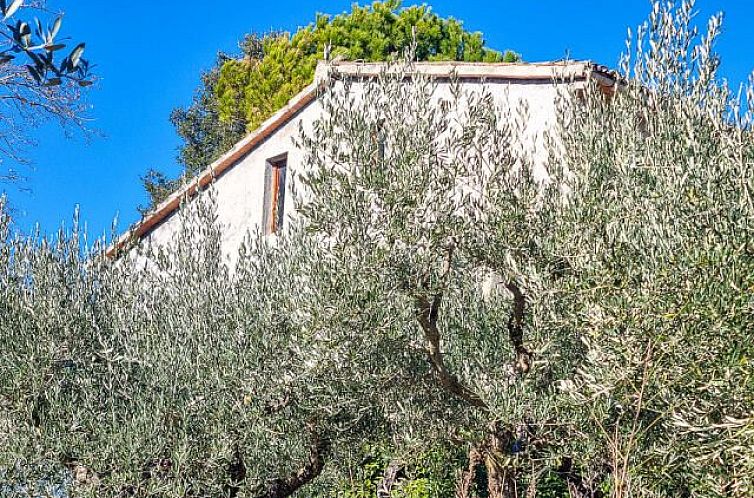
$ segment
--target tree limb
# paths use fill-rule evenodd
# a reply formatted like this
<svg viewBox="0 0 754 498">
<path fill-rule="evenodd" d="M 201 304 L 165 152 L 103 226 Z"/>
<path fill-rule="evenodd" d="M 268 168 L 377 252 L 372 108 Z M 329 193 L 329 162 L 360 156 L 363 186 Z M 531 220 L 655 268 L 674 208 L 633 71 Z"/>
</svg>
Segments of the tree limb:
<svg viewBox="0 0 754 498">
<path fill-rule="evenodd" d="M 481 454 L 474 448 L 469 451 L 468 464 L 468 468 L 462 471 L 459 481 L 456 485 L 456 490 L 455 494 L 456 498 L 472 498 L 474 492 L 477 474 L 477 470 L 483 463 Z"/>
<path fill-rule="evenodd" d="M 514 302 L 512 312 L 508 322 L 508 329 L 510 341 L 513 345 L 516 355 L 516 369 L 521 373 L 527 373 L 531 367 L 531 353 L 523 346 L 523 321 L 525 309 L 525 297 L 516 283 L 512 281 L 506 284 L 506 288 L 512 293 Z"/>
<path fill-rule="evenodd" d="M 310 436 L 310 451 L 309 460 L 304 467 L 293 474 L 283 478 L 276 478 L 267 482 L 261 491 L 258 490 L 254 496 L 257 498 L 284 498 L 290 496 L 304 486 L 320 475 L 324 467 L 327 456 L 330 451 L 330 442 L 320 434 L 314 424 L 310 424 L 309 428 Z"/>
<path fill-rule="evenodd" d="M 450 372 L 445 364 L 441 348 L 441 336 L 437 325 L 440 307 L 442 303 L 443 292 L 439 291 L 433 296 L 431 303 L 425 295 L 419 295 L 415 298 L 417 314 L 417 319 L 422 329 L 428 345 L 428 352 L 430 361 L 442 387 L 447 391 L 475 407 L 482 408 L 488 410 L 486 403 L 475 393 L 466 387 Z M 449 275 L 455 248 L 455 243 L 450 243 L 443 273 L 441 280 L 445 281 Z"/>
<path fill-rule="evenodd" d="M 445 364 L 440 345 L 441 339 L 439 330 L 437 326 L 437 319 L 442 298 L 442 294 L 438 292 L 431 304 L 426 297 L 420 296 L 416 298 L 417 316 L 428 345 L 428 352 L 430 361 L 442 387 L 455 396 L 478 408 L 488 409 L 486 403 L 475 393 L 466 387 L 450 372 Z"/>
</svg>

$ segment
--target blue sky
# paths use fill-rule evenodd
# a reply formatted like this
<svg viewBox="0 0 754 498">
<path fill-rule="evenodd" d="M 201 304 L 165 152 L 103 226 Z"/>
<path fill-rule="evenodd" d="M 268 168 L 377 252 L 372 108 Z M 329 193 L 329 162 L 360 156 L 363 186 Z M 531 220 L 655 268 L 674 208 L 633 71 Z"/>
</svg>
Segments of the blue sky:
<svg viewBox="0 0 754 498">
<path fill-rule="evenodd" d="M 47 126 L 34 132 L 39 145 L 30 151 L 35 168 L 24 171 L 28 179 L 23 185 L 26 191 L 0 183 L 0 190 L 7 190 L 19 229 L 28 230 L 39 224 L 43 232 L 51 232 L 70 219 L 76 205 L 80 205 L 81 217 L 92 235 L 106 233 L 117 215 L 119 231 L 138 220 L 137 205 L 147 202 L 138 177 L 151 166 L 175 174 L 180 170 L 175 159 L 179 141 L 168 119 L 171 109 L 189 104 L 201 71 L 211 66 L 218 51 L 234 52 L 239 38 L 246 32 L 276 29 L 293 30 L 312 21 L 315 12 L 339 13 L 350 9 L 351 0 L 324 0 L 314 3 L 290 0 L 259 2 L 223 0 L 203 1 L 117 2 L 97 0 L 49 0 L 50 6 L 65 11 L 64 34 L 88 42 L 87 56 L 97 66 L 98 84 L 89 95 L 91 126 L 100 132 L 89 140 L 67 138 L 56 126 Z M 467 29 L 483 32 L 490 48 L 518 50 L 528 62 L 564 58 L 589 59 L 614 67 L 624 46 L 627 27 L 635 28 L 646 16 L 651 4 L 644 0 L 599 1 L 595 0 L 469 0 L 464 2 L 441 0 L 428 2 L 438 14 L 462 19 Z M 737 84 L 745 80 L 754 68 L 754 33 L 750 22 L 754 15 L 754 3 L 747 0 L 698 0 L 697 9 L 702 23 L 712 12 L 725 12 L 724 32 L 717 48 L 723 57 L 722 75 Z M 423 3 L 404 1 L 404 5 Z"/>
</svg>

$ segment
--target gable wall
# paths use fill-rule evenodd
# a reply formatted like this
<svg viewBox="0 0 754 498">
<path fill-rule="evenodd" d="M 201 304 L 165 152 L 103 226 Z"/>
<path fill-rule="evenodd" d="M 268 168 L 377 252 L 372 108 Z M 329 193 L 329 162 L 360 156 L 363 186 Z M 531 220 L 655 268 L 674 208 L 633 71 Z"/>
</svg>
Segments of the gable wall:
<svg viewBox="0 0 754 498">
<path fill-rule="evenodd" d="M 223 257 L 232 269 L 237 260 L 239 248 L 248 233 L 260 229 L 263 213 L 266 161 L 287 152 L 288 156 L 288 182 L 285 199 L 286 218 L 293 213 L 293 196 L 290 190 L 291 173 L 305 168 L 303 152 L 294 147 L 293 138 L 298 135 L 300 122 L 307 130 L 320 115 L 321 107 L 318 100 L 314 100 L 290 119 L 263 142 L 249 152 L 214 182 L 213 187 L 217 204 L 217 221 L 221 228 Z M 542 133 L 554 124 L 556 88 L 551 81 L 496 80 L 485 84 L 495 97 L 497 103 L 505 108 L 515 108 L 518 102 L 524 100 L 528 102 L 529 116 L 525 148 L 531 150 L 540 175 L 545 176 L 544 165 L 546 155 L 542 146 Z M 148 243 L 168 247 L 174 242 L 181 223 L 185 217 L 181 211 L 174 213 L 149 232 L 144 239 Z M 437 97 L 449 97 L 448 83 L 440 83 Z M 463 82 L 464 88 L 472 91 L 480 89 L 480 83 L 476 81 Z M 354 91 L 358 91 L 358 85 L 354 85 Z M 199 196 L 206 196 L 206 191 Z"/>
</svg>

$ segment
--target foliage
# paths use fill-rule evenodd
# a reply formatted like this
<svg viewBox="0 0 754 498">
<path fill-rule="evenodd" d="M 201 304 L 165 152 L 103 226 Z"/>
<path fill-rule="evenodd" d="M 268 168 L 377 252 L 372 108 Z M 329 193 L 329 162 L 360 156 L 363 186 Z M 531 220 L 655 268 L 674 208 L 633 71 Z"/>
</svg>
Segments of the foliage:
<svg viewBox="0 0 754 498">
<path fill-rule="evenodd" d="M 751 448 L 753 431 L 754 371 L 749 361 L 754 347 L 750 334 L 754 308 L 751 291 L 754 260 L 752 249 L 752 195 L 754 191 L 753 80 L 745 87 L 743 99 L 716 78 L 719 59 L 713 49 L 722 19 L 713 16 L 703 37 L 691 25 L 694 3 L 688 2 L 671 11 L 656 4 L 647 24 L 640 28 L 621 70 L 629 82 L 608 102 L 592 96 L 563 124 L 566 162 L 571 170 L 569 209 L 563 213 L 551 247 L 568 259 L 570 268 L 562 284 L 559 302 L 568 313 L 564 318 L 573 330 L 581 330 L 588 355 L 578 374 L 562 385 L 578 407 L 599 430 L 591 443 L 580 450 L 598 466 L 607 464 L 612 469 L 611 484 L 615 493 L 704 496 L 749 496 L 754 489 Z"/>
<path fill-rule="evenodd" d="M 184 171 L 179 179 L 171 179 L 159 171 L 152 169 L 142 178 L 142 182 L 149 195 L 151 206 L 146 206 L 141 210 L 144 213 L 171 194 L 182 182 L 188 180 L 201 171 L 215 159 L 242 138 L 245 132 L 245 122 L 239 114 L 228 115 L 225 120 L 220 120 L 215 90 L 222 65 L 230 58 L 220 53 L 215 67 L 202 75 L 202 84 L 195 95 L 192 105 L 185 109 L 177 108 L 171 114 L 170 119 L 178 134 L 184 142 L 179 153 L 179 160 L 184 166 Z"/>
<path fill-rule="evenodd" d="M 457 497 L 599 497 L 749 497 L 754 491 L 754 370 L 751 331 L 754 320 L 754 135 L 754 83 L 745 87 L 745 101 L 716 79 L 718 60 L 712 49 L 720 24 L 715 17 L 702 38 L 691 27 L 693 3 L 677 7 L 657 6 L 630 46 L 616 85 L 604 93 L 590 80 L 584 92 L 559 83 L 558 126 L 542 145 L 550 156 L 545 170 L 526 146 L 527 109 L 451 81 L 446 92 L 408 63 L 388 66 L 376 79 L 353 81 L 333 74 L 320 99 L 324 116 L 298 137 L 309 167 L 301 173 L 298 212 L 283 235 L 268 239 L 251 234 L 232 273 L 224 264 L 212 188 L 174 218 L 179 229 L 167 246 L 139 246 L 114 265 L 95 254 L 82 258 L 78 232 L 52 240 L 11 237 L 7 215 L 0 219 L 0 438 L 0 494 L 11 495 L 30 483 L 65 485 L 70 496 L 358 496 L 386 476 L 385 464 L 405 462 L 407 476 L 392 489 L 400 496 L 447 495 L 451 472 Z"/>
<path fill-rule="evenodd" d="M 288 248 L 289 259 L 263 245 L 251 244 L 250 256 L 238 270 L 230 293 L 228 275 L 217 252 L 218 232 L 207 223 L 189 224 L 177 238 L 185 249 L 180 256 L 152 254 L 154 266 L 136 271 L 129 265 L 113 266 L 101 259 L 79 259 L 80 238 L 75 234 L 55 240 L 8 240 L 3 246 L 1 345 L 7 353 L 0 362 L 3 431 L 0 461 L 4 482 L 35 482 L 54 474 L 69 472 L 76 485 L 70 484 L 68 494 L 110 496 L 129 491 L 141 496 L 215 495 L 234 492 L 234 481 L 246 476 L 243 485 L 247 491 L 274 484 L 265 478 L 289 473 L 310 460 L 309 451 L 324 453 L 337 461 L 348 461 L 350 449 L 365 438 L 387 435 L 391 424 L 383 414 L 397 399 L 397 386 L 422 385 L 406 375 L 424 367 L 404 351 L 374 373 L 404 371 L 404 380 L 375 392 L 364 391 L 352 368 L 378 352 L 374 348 L 397 349 L 390 338 L 368 347 L 350 361 L 342 355 L 346 350 L 331 343 L 331 351 L 312 365 L 312 343 L 326 340 L 299 326 L 298 317 L 287 312 L 298 304 L 297 297 L 283 293 L 291 284 L 290 277 L 311 266 L 314 247 L 292 233 L 290 242 L 281 242 L 279 249 Z M 337 273 L 323 260 L 317 283 L 325 283 Z M 270 290 L 281 296 L 276 306 L 264 298 Z M 199 236 L 209 243 L 196 247 L 190 242 Z M 312 326 L 327 317 L 311 316 Z M 311 310 L 300 309 L 302 318 Z"/>
<path fill-rule="evenodd" d="M 273 33 L 260 39 L 253 35 L 244 42 L 245 58 L 228 60 L 223 64 L 216 89 L 221 120 L 233 119 L 240 110 L 250 131 L 256 128 L 268 117 L 312 81 L 317 62 L 323 59 L 327 49 L 330 57 L 348 60 L 385 61 L 391 56 L 400 55 L 416 40 L 415 55 L 418 60 L 439 61 L 456 60 L 474 62 L 518 61 L 518 55 L 509 51 L 504 54 L 485 48 L 481 34 L 464 31 L 460 22 L 452 18 L 444 19 L 436 15 L 425 5 L 401 9 L 399 0 L 389 0 L 362 7 L 355 5 L 350 13 L 331 16 L 319 14 L 313 24 L 300 29 L 291 36 L 286 33 Z"/>
<path fill-rule="evenodd" d="M 371 330 L 365 340 L 375 343 L 394 330 L 406 330 L 406 347 L 426 356 L 429 378 L 440 390 L 444 416 L 442 425 L 418 438 L 423 442 L 459 439 L 478 455 L 468 472 L 467 493 L 484 471 L 498 496 L 515 488 L 521 469 L 548 462 L 548 451 L 562 428 L 549 422 L 561 405 L 554 381 L 571 375 L 581 359 L 578 338 L 555 334 L 558 329 L 532 327 L 532 317 L 545 313 L 551 296 L 546 286 L 548 273 L 533 273 L 537 266 L 546 269 L 552 264 L 547 255 L 529 251 L 551 224 L 560 200 L 555 183 L 548 185 L 538 182 L 531 159 L 522 151 L 528 109 L 502 108 L 489 92 L 466 91 L 457 80 L 450 85 L 449 97 L 438 96 L 436 82 L 420 74 L 412 74 L 411 85 L 403 77 L 410 67 L 387 69 L 379 78 L 362 83 L 359 91 L 350 91 L 352 82 L 337 83 L 320 98 L 323 116 L 308 134 L 303 132 L 299 147 L 308 152 L 305 162 L 309 168 L 302 178 L 307 200 L 298 207 L 308 230 L 323 241 L 321 259 L 332 262 L 340 273 L 355 279 L 359 287 L 338 286 L 339 301 L 327 315 L 327 330 L 343 327 L 340 338 L 354 330 Z M 392 417 L 403 419 L 402 431 L 421 434 L 422 427 L 408 424 L 431 405 L 427 400 L 403 400 L 392 411 Z M 485 281 L 497 273 L 508 290 L 485 293 Z M 389 360 L 383 353 L 361 366 L 361 371 L 373 371 L 370 363 L 383 364 Z M 379 321 L 363 313 L 363 308 L 389 310 Z M 325 307 L 334 298 L 319 291 L 317 307 Z M 548 361 L 547 349 L 556 348 L 557 358 Z M 351 299 L 366 292 L 355 309 Z"/>
<path fill-rule="evenodd" d="M 47 86 L 59 86 L 64 79 L 71 80 L 82 86 L 89 86 L 92 82 L 86 79 L 89 74 L 89 62 L 82 58 L 85 47 L 85 43 L 80 43 L 74 47 L 68 56 L 58 63 L 54 60 L 56 52 L 66 48 L 66 44 L 55 41 L 62 24 L 62 15 L 59 15 L 50 26 L 45 27 L 38 18 L 33 19 L 34 28 L 26 21 L 20 19 L 14 24 L 6 25 L 11 34 L 3 33 L 3 37 L 7 40 L 9 47 L 0 52 L 0 64 L 6 64 L 16 59 L 16 54 L 24 54 L 31 63 L 25 66 L 31 77 L 39 84 Z M 0 2 L 0 12 L 3 16 L 3 22 L 12 21 L 13 17 L 23 5 L 23 0 L 11 0 L 10 3 Z"/>
<path fill-rule="evenodd" d="M 402 459 L 398 459 L 395 454 L 390 454 L 391 446 L 388 442 L 381 444 L 368 444 L 358 453 L 358 457 L 349 470 L 349 475 L 341 480 L 334 488 L 339 490 L 334 494 L 343 498 L 372 498 L 381 485 L 386 497 L 405 498 L 420 498 L 440 496 L 453 496 L 458 469 L 464 465 L 465 454 L 458 448 L 451 445 L 437 445 L 417 454 L 407 455 Z M 388 486 L 384 485 L 386 475 L 392 464 L 396 469 L 396 479 Z"/>
<path fill-rule="evenodd" d="M 392 56 L 401 55 L 415 39 L 417 60 L 451 60 L 497 62 L 502 61 L 511 62 L 519 60 L 518 54 L 508 51 L 501 53 L 486 48 L 481 34 L 465 31 L 460 21 L 435 15 L 428 6 L 413 6 L 401 9 L 399 0 L 389 0 L 364 7 L 354 6 L 351 12 L 333 16 L 318 14 L 314 22 L 292 34 L 275 32 L 264 35 L 252 34 L 246 36 L 241 44 L 243 56 L 237 59 L 221 55 L 214 68 L 205 74 L 191 106 L 186 109 L 176 109 L 170 117 L 184 143 L 180 149 L 179 158 L 185 169 L 183 177 L 189 179 L 205 168 L 247 132 L 255 129 L 313 80 L 317 61 L 324 59 L 326 48 L 329 57 L 350 60 L 384 61 Z M 180 183 L 157 178 L 152 174 L 143 178 L 153 206 L 161 200 Z"/>
<path fill-rule="evenodd" d="M 58 36 L 62 25 L 62 15 L 58 15 L 48 26 L 35 16 L 33 21 L 24 16 L 27 11 L 44 7 L 40 2 L 24 5 L 22 0 L 0 1 L 0 14 L 3 24 L 0 30 L 0 97 L 3 103 L 2 124 L 0 131 L 0 154 L 15 161 L 26 162 L 23 156 L 23 145 L 30 143 L 27 128 L 47 119 L 53 119 L 65 124 L 81 125 L 83 108 L 79 103 L 80 88 L 92 85 L 90 64 L 83 56 L 85 44 L 81 43 L 74 46 L 65 57 L 56 62 L 56 56 L 68 47 Z M 17 179 L 13 171 L 0 172 L 0 181 Z"/>
</svg>

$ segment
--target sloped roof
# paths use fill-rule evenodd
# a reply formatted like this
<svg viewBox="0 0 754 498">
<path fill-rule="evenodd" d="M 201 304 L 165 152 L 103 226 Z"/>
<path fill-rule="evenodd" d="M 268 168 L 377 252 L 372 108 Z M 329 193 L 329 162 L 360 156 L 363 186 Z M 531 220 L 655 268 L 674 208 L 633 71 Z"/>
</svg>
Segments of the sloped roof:
<svg viewBox="0 0 754 498">
<path fill-rule="evenodd" d="M 115 257 L 133 241 L 142 239 L 179 208 L 183 200 L 193 197 L 204 189 L 215 179 L 234 166 L 245 156 L 316 99 L 319 91 L 325 82 L 330 68 L 335 69 L 341 76 L 362 77 L 375 77 L 386 68 L 384 63 L 333 61 L 328 63 L 320 62 L 316 70 L 314 81 L 295 96 L 281 109 L 246 136 L 194 178 L 159 204 L 113 243 L 106 251 L 107 257 Z M 602 85 L 609 86 L 614 85 L 615 77 L 605 66 L 599 66 L 588 61 L 552 61 L 537 63 L 420 62 L 413 65 L 413 71 L 440 79 L 454 77 L 487 81 L 532 81 L 550 82 L 554 80 L 581 82 L 592 76 Z"/>
</svg>

